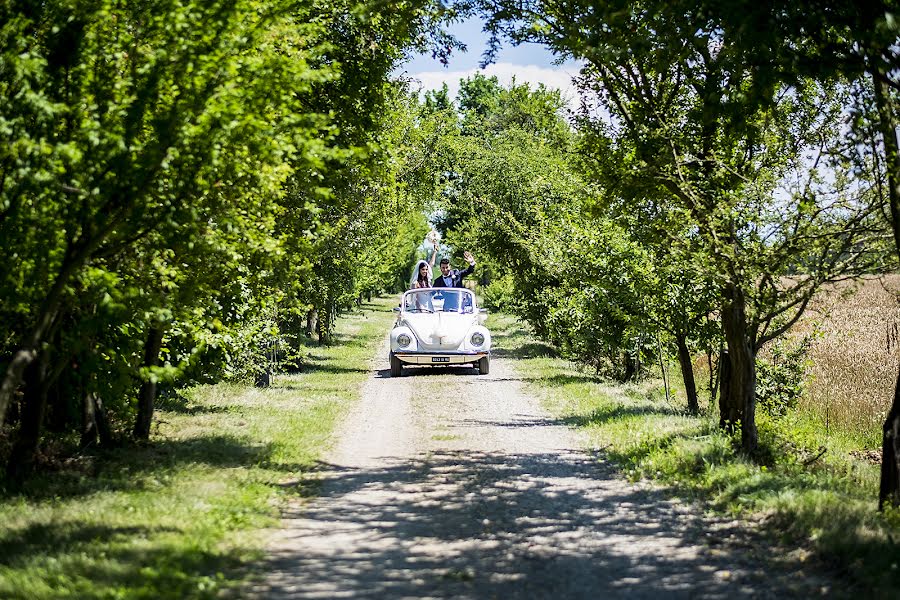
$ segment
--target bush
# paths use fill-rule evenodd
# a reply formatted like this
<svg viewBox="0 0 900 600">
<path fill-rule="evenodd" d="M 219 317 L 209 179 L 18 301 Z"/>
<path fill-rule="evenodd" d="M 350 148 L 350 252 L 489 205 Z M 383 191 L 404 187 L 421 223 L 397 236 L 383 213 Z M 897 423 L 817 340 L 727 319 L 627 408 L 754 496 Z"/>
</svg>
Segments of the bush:
<svg viewBox="0 0 900 600">
<path fill-rule="evenodd" d="M 490 281 L 492 282 L 483 288 L 483 296 L 482 300 L 485 307 L 494 310 L 509 310 L 509 305 L 513 303 L 515 299 L 515 289 L 514 280 L 512 275 L 508 274 Z"/>
<path fill-rule="evenodd" d="M 806 390 L 805 375 L 808 362 L 807 357 L 811 339 L 807 337 L 794 347 L 788 347 L 788 343 L 784 341 L 777 342 L 768 356 L 764 358 L 757 357 L 757 400 L 759 405 L 765 412 L 774 417 L 782 417 L 795 408 Z"/>
</svg>

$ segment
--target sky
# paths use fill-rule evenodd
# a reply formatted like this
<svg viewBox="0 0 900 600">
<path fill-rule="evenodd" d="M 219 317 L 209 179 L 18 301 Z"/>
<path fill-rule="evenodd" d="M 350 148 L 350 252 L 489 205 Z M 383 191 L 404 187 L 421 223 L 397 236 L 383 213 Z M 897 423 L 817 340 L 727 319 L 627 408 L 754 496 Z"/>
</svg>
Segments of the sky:
<svg viewBox="0 0 900 600">
<path fill-rule="evenodd" d="M 469 77 L 480 71 L 486 76 L 496 76 L 502 85 L 508 85 L 514 76 L 517 82 L 542 83 L 549 87 L 560 89 L 572 107 L 577 96 L 570 78 L 578 73 L 578 63 L 572 60 L 557 66 L 553 64 L 554 56 L 543 46 L 536 44 L 525 44 L 515 47 L 504 45 L 494 63 L 481 70 L 478 65 L 487 46 L 488 35 L 482 31 L 482 22 L 477 16 L 448 28 L 450 32 L 468 47 L 465 53 L 455 52 L 451 57 L 447 68 L 429 55 L 416 55 L 398 68 L 394 74 L 419 82 L 423 91 L 438 89 L 446 82 L 449 88 L 451 98 L 456 96 L 460 79 Z"/>
</svg>

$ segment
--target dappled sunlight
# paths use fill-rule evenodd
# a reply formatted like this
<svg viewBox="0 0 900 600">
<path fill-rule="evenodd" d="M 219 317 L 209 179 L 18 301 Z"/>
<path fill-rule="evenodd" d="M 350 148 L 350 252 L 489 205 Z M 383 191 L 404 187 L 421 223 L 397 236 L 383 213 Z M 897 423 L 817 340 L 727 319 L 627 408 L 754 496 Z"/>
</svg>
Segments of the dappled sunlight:
<svg viewBox="0 0 900 600">
<path fill-rule="evenodd" d="M 528 415 L 521 415 L 513 414 L 509 420 L 503 419 L 492 420 L 467 418 L 453 421 L 451 427 L 487 427 L 510 428 L 555 427 L 566 424 L 563 420 L 547 417 Z"/>
<path fill-rule="evenodd" d="M 318 500 L 286 515 L 289 524 L 265 570 L 274 574 L 267 586 L 254 590 L 265 597 L 300 593 L 303 598 L 322 598 L 346 595 L 373 597 L 495 597 L 499 598 L 631 596 L 663 593 L 675 597 L 756 596 L 755 583 L 784 574 L 759 572 L 743 558 L 745 531 L 735 538 L 730 524 L 699 517 L 665 491 L 617 484 L 613 468 L 588 456 L 564 450 L 559 453 L 516 453 L 461 451 L 436 451 L 411 458 L 383 457 L 380 467 L 354 468 L 324 464 Z M 715 556 L 691 540 L 703 528 L 716 538 Z"/>
<path fill-rule="evenodd" d="M 0 580 L 0 595 L 9 600 L 59 599 L 57 587 L 63 580 L 77 590 L 78 599 L 109 598 L 111 590 L 128 588 L 165 590 L 166 598 L 198 597 L 196 591 L 223 585 L 222 572 L 236 569 L 247 560 L 248 548 L 236 547 L 226 550 L 198 547 L 182 548 L 172 544 L 172 539 L 181 532 L 177 529 L 67 524 L 55 524 L 49 535 L 56 541 L 49 548 L 43 541 L 46 536 L 39 526 L 18 532 L 14 545 L 3 542 L 4 550 L 0 565 L 21 568 L 27 566 L 44 575 L 41 581 L 18 579 L 16 572 L 10 572 L 11 576 Z M 97 551 L 102 539 L 102 553 Z M 137 545 L 134 539 L 144 540 Z"/>
<path fill-rule="evenodd" d="M 670 407 L 662 405 L 610 405 L 600 406 L 584 414 L 577 414 L 566 416 L 563 420 L 566 424 L 578 427 L 597 426 L 605 423 L 624 420 L 634 417 L 645 417 L 653 415 L 664 416 L 672 416 L 680 414 Z"/>
<path fill-rule="evenodd" d="M 412 366 L 404 365 L 401 377 L 429 378 L 434 377 L 442 377 L 449 375 L 460 376 L 464 378 L 469 376 L 473 377 L 473 381 L 479 381 L 478 377 L 479 373 L 477 368 L 468 365 L 464 366 Z M 380 378 L 391 378 L 390 369 L 381 369 L 376 372 L 376 376 Z"/>
</svg>

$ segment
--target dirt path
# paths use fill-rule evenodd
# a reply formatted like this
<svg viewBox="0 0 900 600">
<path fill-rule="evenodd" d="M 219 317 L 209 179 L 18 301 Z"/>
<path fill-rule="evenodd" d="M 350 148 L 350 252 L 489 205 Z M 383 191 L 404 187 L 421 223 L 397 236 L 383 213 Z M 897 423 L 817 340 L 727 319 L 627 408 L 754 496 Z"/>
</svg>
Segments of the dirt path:
<svg viewBox="0 0 900 600">
<path fill-rule="evenodd" d="M 535 400 L 525 395 L 510 363 L 495 358 L 490 376 L 479 376 L 471 369 L 409 371 L 402 378 L 389 378 L 385 348 L 360 402 L 343 427 L 319 497 L 285 515 L 284 528 L 272 542 L 267 581 L 255 591 L 263 598 L 516 598 L 705 597 L 804 597 L 824 591 L 819 581 L 765 566 L 737 526 L 700 515 L 695 507 L 674 501 L 650 486 L 625 482 L 603 461 L 579 451 L 579 442 L 570 430 L 548 418 Z"/>
</svg>

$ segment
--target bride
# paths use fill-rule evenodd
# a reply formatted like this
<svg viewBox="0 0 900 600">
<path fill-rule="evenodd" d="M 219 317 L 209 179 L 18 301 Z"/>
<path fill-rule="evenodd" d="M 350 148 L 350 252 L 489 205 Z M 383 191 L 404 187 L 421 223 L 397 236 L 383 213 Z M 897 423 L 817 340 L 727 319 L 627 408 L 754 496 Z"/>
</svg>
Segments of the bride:
<svg viewBox="0 0 900 600">
<path fill-rule="evenodd" d="M 410 282 L 410 289 L 424 288 L 428 288 L 432 286 L 432 271 L 436 258 L 438 250 L 438 245 L 435 241 L 433 245 L 433 251 L 429 262 L 422 260 L 418 261 L 413 271 Z"/>
</svg>

